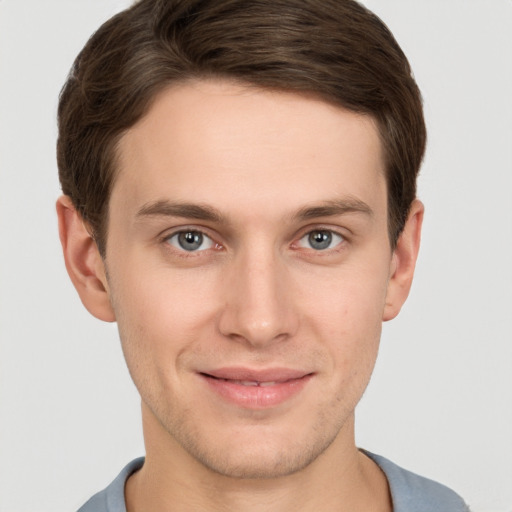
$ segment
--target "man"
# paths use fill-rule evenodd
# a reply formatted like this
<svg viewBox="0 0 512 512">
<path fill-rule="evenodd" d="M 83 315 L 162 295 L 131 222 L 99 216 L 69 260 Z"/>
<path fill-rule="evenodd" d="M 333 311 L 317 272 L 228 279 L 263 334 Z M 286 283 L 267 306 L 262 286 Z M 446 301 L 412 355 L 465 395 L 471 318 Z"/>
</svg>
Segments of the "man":
<svg viewBox="0 0 512 512">
<path fill-rule="evenodd" d="M 423 206 L 416 198 L 416 178 L 424 151 L 425 132 L 420 95 L 403 52 L 381 20 L 352 0 L 160 0 L 142 0 L 104 24 L 82 50 L 63 90 L 59 107 L 58 165 L 64 196 L 56 203 L 66 267 L 85 307 L 100 320 L 117 322 L 128 367 L 141 396 L 146 457 L 130 463 L 109 487 L 87 502 L 80 511 L 354 511 L 467 511 L 462 499 L 445 487 L 403 470 L 386 459 L 357 449 L 354 438 L 354 410 L 368 382 L 377 356 L 382 321 L 394 319 L 408 295 L 419 246 Z"/>
</svg>

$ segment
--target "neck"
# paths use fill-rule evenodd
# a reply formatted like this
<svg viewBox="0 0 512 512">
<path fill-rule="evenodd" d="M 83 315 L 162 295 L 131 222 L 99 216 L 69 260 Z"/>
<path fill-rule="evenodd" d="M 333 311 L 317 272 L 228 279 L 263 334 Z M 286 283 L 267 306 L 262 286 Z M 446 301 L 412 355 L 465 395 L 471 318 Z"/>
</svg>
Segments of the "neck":
<svg viewBox="0 0 512 512">
<path fill-rule="evenodd" d="M 192 457 L 164 430 L 156 418 L 147 410 L 143 409 L 144 434 L 147 454 L 143 468 L 129 478 L 125 490 L 127 512 L 179 510 L 185 512 L 219 512 L 244 510 L 244 512 L 306 512 L 333 511 L 346 512 L 357 510 L 391 512 L 392 507 L 386 478 L 376 464 L 356 449 L 354 438 L 354 422 L 353 415 L 346 423 L 335 440 L 317 459 L 300 471 L 277 478 L 246 479 L 229 477 L 214 472 Z"/>
</svg>

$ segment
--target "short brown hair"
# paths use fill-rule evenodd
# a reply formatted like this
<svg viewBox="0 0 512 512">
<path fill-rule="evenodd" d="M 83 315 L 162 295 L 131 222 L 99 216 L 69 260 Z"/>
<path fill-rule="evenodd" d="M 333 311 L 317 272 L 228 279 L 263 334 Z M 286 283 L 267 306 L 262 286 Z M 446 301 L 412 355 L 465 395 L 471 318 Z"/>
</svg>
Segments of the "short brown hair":
<svg viewBox="0 0 512 512">
<path fill-rule="evenodd" d="M 413 78 L 408 61 L 390 31 L 379 18 L 354 0 L 140 0 L 131 7 L 110 19 L 92 36 L 75 61 L 61 94 L 58 112 L 59 132 L 57 151 L 59 173 L 62 189 L 91 228 L 101 253 L 105 254 L 109 199 L 116 172 L 116 146 L 121 136 L 147 112 L 157 93 L 171 84 L 197 78 L 227 78 L 264 88 L 309 93 L 351 111 L 371 115 L 378 123 L 386 160 L 389 238 L 393 247 L 403 228 L 411 204 L 416 194 L 416 179 L 425 148 L 426 134 L 420 92 Z"/>
</svg>

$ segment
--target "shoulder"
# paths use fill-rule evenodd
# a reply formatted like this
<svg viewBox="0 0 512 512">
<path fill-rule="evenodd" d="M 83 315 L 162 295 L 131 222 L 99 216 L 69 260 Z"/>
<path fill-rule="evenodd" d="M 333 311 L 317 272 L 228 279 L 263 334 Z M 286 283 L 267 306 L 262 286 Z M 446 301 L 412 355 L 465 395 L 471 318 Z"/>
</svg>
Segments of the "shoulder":
<svg viewBox="0 0 512 512">
<path fill-rule="evenodd" d="M 386 475 L 389 485 L 393 502 L 394 512 L 435 512 L 439 511 L 448 512 L 469 512 L 469 509 L 462 498 L 449 488 L 437 482 L 420 476 L 404 469 L 400 467 L 384 457 L 364 451 L 363 452 L 377 464 Z"/>
<path fill-rule="evenodd" d="M 141 468 L 144 462 L 144 458 L 142 457 L 132 461 L 126 466 L 109 486 L 92 497 L 77 511 L 80 512 L 126 512 L 126 508 L 124 496 L 124 489 L 126 481 L 129 476 Z"/>
</svg>

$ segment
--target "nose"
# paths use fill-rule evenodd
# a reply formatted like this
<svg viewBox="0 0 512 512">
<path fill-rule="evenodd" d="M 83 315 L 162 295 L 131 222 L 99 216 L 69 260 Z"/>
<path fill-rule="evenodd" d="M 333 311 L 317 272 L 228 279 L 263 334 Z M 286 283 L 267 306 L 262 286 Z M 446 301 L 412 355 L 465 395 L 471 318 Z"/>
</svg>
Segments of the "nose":
<svg viewBox="0 0 512 512">
<path fill-rule="evenodd" d="M 224 305 L 219 318 L 219 329 L 223 335 L 248 344 L 255 348 L 262 348 L 270 344 L 288 339 L 296 333 L 299 321 L 299 317 L 295 307 L 289 270 L 279 256 L 270 251 L 259 251 L 251 254 L 241 255 L 232 262 L 230 271 L 224 284 Z"/>
</svg>

